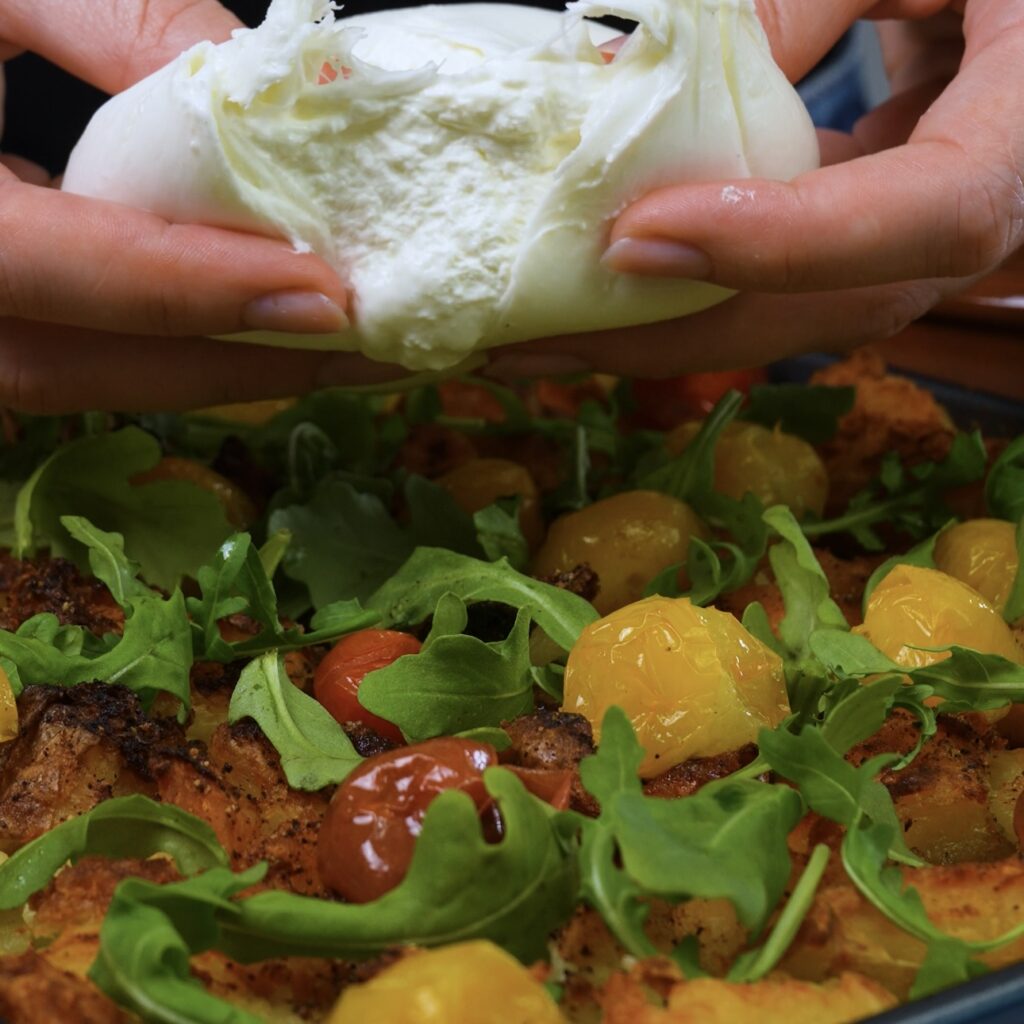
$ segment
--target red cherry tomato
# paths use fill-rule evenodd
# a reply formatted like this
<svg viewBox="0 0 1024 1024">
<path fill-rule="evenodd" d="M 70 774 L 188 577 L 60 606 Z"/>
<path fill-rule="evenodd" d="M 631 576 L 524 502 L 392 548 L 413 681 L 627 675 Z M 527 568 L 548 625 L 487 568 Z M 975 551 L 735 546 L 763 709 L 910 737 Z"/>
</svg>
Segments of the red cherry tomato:
<svg viewBox="0 0 1024 1024">
<path fill-rule="evenodd" d="M 400 882 L 407 870 L 429 805 L 444 790 L 455 789 L 468 793 L 482 811 L 490 801 L 482 780 L 483 770 L 498 761 L 492 746 L 446 736 L 371 757 L 345 779 L 335 792 L 322 825 L 318 843 L 318 867 L 323 884 L 351 902 L 361 903 L 377 899 Z"/>
<path fill-rule="evenodd" d="M 332 797 L 318 840 L 318 868 L 323 884 L 350 902 L 361 903 L 377 899 L 400 883 L 406 873 L 429 806 L 442 791 L 455 788 L 470 795 L 480 812 L 483 834 L 492 841 L 501 837 L 501 823 L 497 810 L 483 783 L 483 770 L 498 763 L 497 751 L 488 744 L 444 736 L 371 757 L 345 779 Z M 567 807 L 573 774 L 569 771 L 512 768 L 531 792 L 561 809 Z"/>
<path fill-rule="evenodd" d="M 766 370 L 760 368 L 742 370 L 687 374 L 662 380 L 634 380 L 632 386 L 633 396 L 637 406 L 635 421 L 637 426 L 667 430 L 684 421 L 705 416 L 731 388 L 747 394 L 753 385 L 764 382 L 767 378 Z"/>
<path fill-rule="evenodd" d="M 400 657 L 420 652 L 421 644 L 415 637 L 402 632 L 373 629 L 365 629 L 348 635 L 338 641 L 317 667 L 314 678 L 314 696 L 338 722 L 359 722 L 371 728 L 383 737 L 399 744 L 404 743 L 404 737 L 398 727 L 366 710 L 358 701 L 358 689 L 364 677 L 371 672 L 389 665 Z"/>
</svg>

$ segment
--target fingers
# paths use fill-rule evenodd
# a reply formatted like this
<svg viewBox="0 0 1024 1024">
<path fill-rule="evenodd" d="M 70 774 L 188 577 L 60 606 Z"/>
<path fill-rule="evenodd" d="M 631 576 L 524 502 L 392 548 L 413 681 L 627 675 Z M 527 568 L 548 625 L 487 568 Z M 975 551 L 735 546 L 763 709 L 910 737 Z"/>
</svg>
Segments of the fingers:
<svg viewBox="0 0 1024 1024">
<path fill-rule="evenodd" d="M 821 60 L 857 19 L 873 6 L 873 0 L 756 0 L 757 12 L 771 44 L 773 56 L 791 82 L 801 78 Z"/>
<path fill-rule="evenodd" d="M 790 183 L 751 181 L 667 188 L 648 196 L 626 211 L 614 226 L 607 264 L 628 273 L 655 273 L 704 279 L 739 289 L 794 291 L 854 287 L 925 278 L 971 276 L 996 267 L 1020 242 L 1024 231 L 1024 197 L 1019 168 L 1024 162 L 1024 137 L 1014 85 L 1022 79 L 1020 54 L 1024 48 L 1024 27 L 1002 33 L 966 63 L 956 80 L 922 118 L 907 145 L 807 174 Z"/>
<path fill-rule="evenodd" d="M 493 350 L 487 375 L 501 379 L 592 371 L 642 378 L 665 378 L 688 372 L 744 368 L 809 351 L 839 351 L 893 335 L 937 303 L 952 286 L 936 282 L 918 282 L 912 285 L 802 295 L 744 294 L 694 316 L 638 328 L 566 336 Z"/>
<path fill-rule="evenodd" d="M 356 354 L 285 350 L 191 337 L 161 339 L 110 334 L 0 318 L 0 405 L 43 416 L 93 410 L 120 411 L 166 411 L 304 394 L 316 388 L 335 385 L 362 386 L 389 382 L 409 375 L 404 369 L 371 361 Z"/>
<path fill-rule="evenodd" d="M 295 331 L 299 333 L 330 333 L 346 327 L 346 290 L 330 267 L 315 256 L 296 254 L 286 243 L 215 228 L 169 224 L 157 216 L 114 204 L 29 186 L 10 176 L 0 179 L 0 315 L 119 332 L 159 335 L 226 334 L 250 329 Z"/>
<path fill-rule="evenodd" d="M 0 6 L 0 38 L 38 53 L 72 73 L 108 92 L 117 92 L 162 66 L 192 45 L 207 38 L 220 43 L 242 24 L 216 0 L 97 0 L 5 0 Z"/>
<path fill-rule="evenodd" d="M 0 166 L 5 167 L 20 180 L 26 183 L 42 187 L 50 186 L 51 180 L 49 172 L 38 164 L 23 158 L 12 155 L 1 155 L 0 160 Z"/>
</svg>

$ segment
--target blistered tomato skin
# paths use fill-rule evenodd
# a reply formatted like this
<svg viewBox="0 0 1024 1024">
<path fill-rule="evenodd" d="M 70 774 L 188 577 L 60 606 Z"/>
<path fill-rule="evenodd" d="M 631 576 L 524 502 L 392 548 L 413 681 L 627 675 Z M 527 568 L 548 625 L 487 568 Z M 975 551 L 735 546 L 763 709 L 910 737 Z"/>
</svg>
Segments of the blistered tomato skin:
<svg viewBox="0 0 1024 1024">
<path fill-rule="evenodd" d="M 327 1024 L 373 1024 L 380 1021 L 389 1024 L 564 1024 L 564 1017 L 543 987 L 520 963 L 492 943 L 478 940 L 411 954 L 386 969 L 368 982 L 347 988 Z"/>
<path fill-rule="evenodd" d="M 779 504 L 787 505 L 799 519 L 809 511 L 820 516 L 824 510 L 828 494 L 828 477 L 823 462 L 811 445 L 799 437 L 753 423 L 733 422 L 725 428 L 717 443 L 715 451 L 715 489 L 739 501 L 749 490 L 767 507 Z M 671 454 L 680 454 L 695 437 L 700 425 L 695 422 L 681 425 L 666 438 L 666 447 Z"/>
<path fill-rule="evenodd" d="M 518 518 L 524 536 L 531 548 L 535 548 L 541 541 L 544 531 L 537 486 L 528 470 L 520 464 L 511 460 L 499 458 L 473 458 L 437 478 L 436 482 L 450 494 L 458 506 L 470 515 L 487 507 L 501 498 L 516 497 L 520 499 Z"/>
<path fill-rule="evenodd" d="M 404 738 L 398 726 L 366 710 L 358 700 L 359 687 L 366 675 L 391 664 L 400 657 L 418 653 L 422 644 L 414 637 L 403 632 L 367 628 L 348 635 L 339 640 L 319 664 L 314 675 L 314 696 L 339 723 L 359 722 L 371 728 L 385 738 L 399 744 L 404 743 Z"/>
<path fill-rule="evenodd" d="M 351 902 L 362 903 L 376 899 L 398 885 L 406 873 L 430 803 L 443 791 L 454 789 L 466 792 L 483 811 L 491 802 L 482 780 L 483 770 L 497 763 L 496 750 L 487 744 L 443 737 L 371 757 L 345 779 L 334 793 L 320 831 L 318 842 L 318 869 L 324 885 Z"/>
<path fill-rule="evenodd" d="M 944 648 L 955 645 L 1001 656 L 1015 662 L 1024 664 L 1024 652 L 998 611 L 970 586 L 938 570 L 899 564 L 884 577 L 871 594 L 865 614 L 864 623 L 853 631 L 867 637 L 878 649 L 903 667 L 914 668 L 926 666 L 948 657 L 948 653 L 920 648 Z"/>
<path fill-rule="evenodd" d="M 937 568 L 972 587 L 1000 612 L 1004 610 L 1017 574 L 1019 565 L 1015 525 L 1005 520 L 987 519 L 973 519 L 953 526 L 942 532 L 935 545 L 934 558 Z"/>
<path fill-rule="evenodd" d="M 648 583 L 662 570 L 677 563 L 685 563 L 691 537 L 708 537 L 708 529 L 687 504 L 658 492 L 637 490 L 625 492 L 599 501 L 581 510 L 563 516 L 553 522 L 544 543 L 534 559 L 533 573 L 544 576 L 569 570 L 584 562 L 598 573 L 600 588 L 593 605 L 603 615 L 639 599 Z"/>
<path fill-rule="evenodd" d="M 646 754 L 639 773 L 650 778 L 690 758 L 717 755 L 756 740 L 760 728 L 776 726 L 789 712 L 781 658 L 746 631 L 733 615 L 710 608 L 698 608 L 687 599 L 655 597 L 626 606 L 586 628 L 569 655 L 565 676 L 564 710 L 584 715 L 593 727 L 595 739 L 600 743 L 600 727 L 605 713 L 613 704 L 624 709 Z"/>
</svg>

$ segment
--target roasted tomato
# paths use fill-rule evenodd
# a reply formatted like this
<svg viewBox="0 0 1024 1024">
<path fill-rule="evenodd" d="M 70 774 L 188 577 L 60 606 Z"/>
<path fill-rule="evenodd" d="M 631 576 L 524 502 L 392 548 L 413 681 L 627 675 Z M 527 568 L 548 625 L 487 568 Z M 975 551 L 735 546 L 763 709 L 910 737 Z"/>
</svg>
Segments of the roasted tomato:
<svg viewBox="0 0 1024 1024">
<path fill-rule="evenodd" d="M 863 624 L 853 631 L 868 637 L 877 648 L 903 667 L 914 668 L 926 666 L 948 657 L 947 653 L 934 650 L 955 645 L 1001 656 L 1017 663 L 1024 663 L 1024 652 L 1000 614 L 975 589 L 941 571 L 907 565 L 896 565 L 873 590 L 867 605 Z"/>
<path fill-rule="evenodd" d="M 501 833 L 501 820 L 483 782 L 483 771 L 498 763 L 497 751 L 491 745 L 452 737 L 442 737 L 370 757 L 340 785 L 333 796 L 321 829 L 318 846 L 318 866 L 323 884 L 351 902 L 363 903 L 376 899 L 400 883 L 407 870 L 429 806 L 440 793 L 453 789 L 467 793 L 480 809 L 485 834 L 497 840 Z M 512 768 L 529 790 L 559 808 L 567 807 L 572 778 L 571 772 L 535 770 Z"/>
<path fill-rule="evenodd" d="M 740 370 L 687 374 L 662 380 L 635 380 L 632 384 L 632 392 L 638 409 L 634 418 L 637 425 L 662 430 L 668 430 L 686 420 L 705 416 L 728 391 L 734 389 L 746 394 L 753 385 L 764 382 L 768 376 L 763 369 Z"/>
<path fill-rule="evenodd" d="M 953 526 L 943 532 L 936 542 L 934 556 L 937 568 L 972 587 L 1001 613 L 1005 607 L 1018 571 L 1018 558 L 1015 526 L 1011 522 L 993 519 L 973 519 Z"/>
<path fill-rule="evenodd" d="M 755 740 L 760 729 L 774 727 L 790 712 L 781 659 L 746 630 L 733 615 L 713 608 L 699 608 L 686 599 L 655 597 L 626 606 L 587 627 L 571 651 L 565 672 L 564 710 L 587 717 L 598 742 L 604 713 L 613 705 L 621 707 L 630 720 L 645 754 L 639 774 L 650 778 L 687 759 L 729 752 Z"/>
<path fill-rule="evenodd" d="M 672 565 L 685 562 L 691 538 L 708 536 L 708 529 L 692 509 L 683 502 L 658 492 L 638 490 L 624 492 L 596 502 L 579 511 L 564 515 L 553 522 L 533 564 L 533 573 L 543 576 L 555 575 L 585 563 L 597 572 L 600 589 L 593 603 L 599 612 L 605 614 L 639 599 L 645 587 L 658 573 Z"/>
<path fill-rule="evenodd" d="M 364 1024 L 384 1020 L 390 1024 L 561 1024 L 565 1019 L 544 988 L 530 972 L 511 956 L 490 942 L 477 940 L 408 955 L 364 984 L 347 988 L 327 1024 Z"/>
<path fill-rule="evenodd" d="M 165 456 L 152 468 L 131 478 L 131 483 L 136 486 L 169 481 L 179 481 L 191 483 L 213 494 L 221 504 L 228 522 L 242 531 L 258 518 L 258 512 L 251 498 L 235 483 L 197 460 L 174 456 Z"/>
<path fill-rule="evenodd" d="M 397 726 L 375 715 L 362 706 L 358 699 L 359 686 L 366 675 L 373 671 L 386 667 L 402 656 L 418 653 L 422 645 L 415 637 L 403 632 L 374 629 L 366 629 L 347 635 L 338 641 L 317 667 L 314 678 L 314 695 L 338 722 L 359 722 L 373 729 L 380 735 L 397 743 L 404 743 L 404 737 Z"/>
<path fill-rule="evenodd" d="M 800 518 L 809 511 L 819 515 L 824 511 L 828 493 L 828 478 L 824 464 L 814 448 L 802 438 L 754 423 L 734 422 L 725 428 L 715 448 L 715 490 L 738 500 L 750 491 L 766 505 L 785 504 Z M 665 439 L 669 453 L 678 454 L 685 450 L 699 431 L 699 421 L 681 425 Z"/>
</svg>

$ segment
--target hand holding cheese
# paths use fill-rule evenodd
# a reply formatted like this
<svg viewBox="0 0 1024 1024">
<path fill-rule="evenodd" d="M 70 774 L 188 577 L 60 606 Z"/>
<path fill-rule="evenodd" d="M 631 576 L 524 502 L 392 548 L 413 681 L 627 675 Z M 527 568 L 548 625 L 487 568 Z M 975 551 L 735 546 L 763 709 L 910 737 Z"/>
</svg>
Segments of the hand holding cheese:
<svg viewBox="0 0 1024 1024">
<path fill-rule="evenodd" d="M 313 255 L 297 255 L 287 243 L 218 229 L 170 224 L 156 215 L 45 189 L 46 173 L 24 161 L 4 158 L 0 178 L 0 404 L 39 413 L 101 408 L 178 408 L 268 393 L 297 392 L 334 380 L 374 381 L 387 373 L 351 356 L 330 365 L 320 356 L 265 352 L 255 360 L 249 347 L 214 343 L 199 335 L 281 324 L 285 317 L 293 330 L 337 330 L 349 297 L 332 269 Z M 6 0 L 0 6 L 0 60 L 29 48 L 105 90 L 116 91 L 145 76 L 200 38 L 226 39 L 239 22 L 214 0 L 154 0 L 139 7 L 140 17 L 126 18 L 125 5 L 109 0 Z"/>
<path fill-rule="evenodd" d="M 263 25 L 218 46 L 201 43 L 100 110 L 70 159 L 65 190 L 149 209 L 172 221 L 199 222 L 286 237 L 300 250 L 317 252 L 352 283 L 355 307 L 354 325 L 330 337 L 266 335 L 266 344 L 353 350 L 415 370 L 447 370 L 492 346 L 564 332 L 623 326 L 692 313 L 729 296 L 722 287 L 619 276 L 600 264 L 611 220 L 625 205 L 662 185 L 723 177 L 789 178 L 818 164 L 817 140 L 804 107 L 773 61 L 751 0 L 579 0 L 564 14 L 502 4 L 456 4 L 389 11 L 336 21 L 328 0 L 273 0 Z M 582 18 L 612 13 L 637 21 L 637 29 L 609 64 L 593 41 L 615 34 Z"/>
<path fill-rule="evenodd" d="M 793 81 L 808 72 L 858 16 L 904 20 L 881 25 L 894 97 L 860 121 L 850 137 L 831 132 L 823 149 L 829 167 L 799 176 L 791 183 L 723 180 L 659 189 L 629 208 L 616 221 L 606 262 L 623 273 L 699 279 L 743 292 L 735 300 L 680 322 L 639 329 L 561 338 L 530 346 L 534 368 L 538 358 L 557 359 L 559 366 L 654 377 L 743 365 L 813 349 L 835 349 L 890 335 L 1001 263 L 1024 243 L 1020 180 L 1024 157 L 1020 96 L 1024 78 L 1024 1 L 1014 0 L 761 0 L 758 6 L 779 64 Z"/>
</svg>

